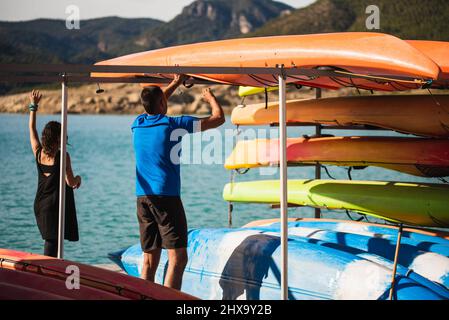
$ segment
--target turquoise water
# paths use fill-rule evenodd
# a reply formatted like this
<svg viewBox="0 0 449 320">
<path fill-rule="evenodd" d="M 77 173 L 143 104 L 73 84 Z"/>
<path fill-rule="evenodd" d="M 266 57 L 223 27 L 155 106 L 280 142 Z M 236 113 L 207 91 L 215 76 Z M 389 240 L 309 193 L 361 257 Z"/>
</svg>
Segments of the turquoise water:
<svg viewBox="0 0 449 320">
<path fill-rule="evenodd" d="M 70 115 L 68 131 L 72 164 L 75 173 L 81 175 L 83 179 L 82 187 L 75 192 L 80 231 L 80 241 L 76 243 L 65 242 L 65 258 L 86 263 L 109 263 L 106 254 L 134 244 L 139 240 L 137 219 L 135 211 L 134 180 L 134 159 L 130 126 L 135 116 L 90 116 Z M 36 167 L 29 143 L 27 116 L 2 114 L 0 120 L 0 247 L 38 253 L 42 253 L 43 242 L 36 225 L 33 210 L 33 204 L 37 183 Z M 182 166 L 182 196 L 190 228 L 219 227 L 228 227 L 228 205 L 222 198 L 222 188 L 230 179 L 230 173 L 219 164 L 206 165 L 191 164 Z M 278 218 L 279 212 L 264 205 L 235 204 L 233 218 L 234 226 L 240 226 L 257 219 Z M 362 171 L 353 172 L 353 178 L 360 180 L 381 180 L 437 182 L 437 179 L 422 179 L 376 168 L 369 168 Z M 314 178 L 314 168 L 289 168 L 289 178 Z M 254 170 L 243 176 L 236 177 L 237 181 L 261 179 L 273 179 L 278 176 L 261 177 L 259 170 Z M 313 217 L 313 209 L 290 209 L 290 217 Z M 338 135 L 399 135 L 391 132 L 361 132 L 339 131 Z M 344 168 L 329 167 L 331 174 L 336 178 L 347 179 L 347 174 Z M 59 116 L 38 116 L 38 132 L 50 120 L 59 120 Z M 203 150 L 207 150 L 208 143 L 202 142 L 198 137 L 187 141 L 193 150 L 201 145 Z M 299 136 L 312 133 L 311 129 L 289 128 L 289 136 Z M 347 219 L 345 213 L 324 212 L 324 217 Z M 234 128 L 229 120 L 221 130 Z M 223 148 L 217 158 L 224 157 L 228 151 Z M 323 179 L 327 177 L 323 170 Z"/>
</svg>

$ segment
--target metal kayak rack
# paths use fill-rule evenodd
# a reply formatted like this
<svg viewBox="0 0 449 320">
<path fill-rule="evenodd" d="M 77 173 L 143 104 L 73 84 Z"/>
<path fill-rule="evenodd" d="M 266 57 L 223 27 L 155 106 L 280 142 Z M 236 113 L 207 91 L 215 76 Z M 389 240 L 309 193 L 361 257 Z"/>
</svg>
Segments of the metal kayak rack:
<svg viewBox="0 0 449 320">
<path fill-rule="evenodd" d="M 343 73 L 330 69 L 285 68 L 284 66 L 251 68 L 241 67 L 217 67 L 211 66 L 203 67 L 161 66 L 85 65 L 63 64 L 0 64 L 0 82 L 13 83 L 60 83 L 62 99 L 61 108 L 61 151 L 59 215 L 58 248 L 58 258 L 62 259 L 64 254 L 65 187 L 66 144 L 68 93 L 68 85 L 74 83 L 150 83 L 154 84 L 161 83 L 169 83 L 171 79 L 156 76 L 160 74 L 200 74 L 204 75 L 213 74 L 265 75 L 270 74 L 277 79 L 279 87 L 279 116 L 280 122 L 279 126 L 280 138 L 280 176 L 281 194 L 280 209 L 281 231 L 281 299 L 288 300 L 288 245 L 287 160 L 286 144 L 287 136 L 286 111 L 286 80 L 288 76 L 299 76 L 341 78 L 358 78 L 365 79 L 373 76 Z M 219 82 L 194 78 L 187 81 L 188 85 L 196 84 L 205 85 L 227 85 Z M 316 134 L 321 135 L 322 130 L 331 129 L 337 129 L 314 124 L 316 128 Z M 321 165 L 316 164 L 315 179 L 321 179 Z M 111 74 L 111 77 L 92 77 L 91 73 L 104 73 Z M 396 77 L 392 80 L 405 81 L 413 81 L 417 79 L 402 77 Z M 395 267 L 390 297 L 393 293 L 395 275 L 396 273 L 397 259 L 395 259 Z M 401 225 L 399 231 L 397 250 L 398 256 L 402 230 Z M 315 214 L 316 219 L 321 217 L 321 209 L 316 209 Z M 316 99 L 321 98 L 321 89 L 316 89 Z M 124 77 L 119 74 L 131 74 Z M 232 217 L 229 218 L 232 224 Z"/>
</svg>

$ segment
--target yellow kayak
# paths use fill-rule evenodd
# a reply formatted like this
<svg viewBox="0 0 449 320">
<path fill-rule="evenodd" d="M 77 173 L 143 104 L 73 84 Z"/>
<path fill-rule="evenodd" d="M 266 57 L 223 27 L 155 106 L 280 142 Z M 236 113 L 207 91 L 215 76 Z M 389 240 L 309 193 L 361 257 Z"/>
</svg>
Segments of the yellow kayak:
<svg viewBox="0 0 449 320">
<path fill-rule="evenodd" d="M 270 92 L 278 90 L 278 87 L 270 87 L 266 88 L 260 87 L 251 87 L 241 86 L 239 87 L 239 91 L 238 93 L 240 97 L 244 97 L 258 94 L 263 93 L 267 90 L 267 92 Z"/>
<path fill-rule="evenodd" d="M 420 226 L 449 228 L 449 186 L 440 184 L 407 183 L 397 182 L 318 180 L 288 180 L 288 202 L 292 204 L 337 210 L 349 210 L 394 222 Z M 278 180 L 271 181 L 256 181 L 226 184 L 223 193 L 224 200 L 232 202 L 258 203 L 277 204 L 280 200 L 280 185 Z"/>
</svg>

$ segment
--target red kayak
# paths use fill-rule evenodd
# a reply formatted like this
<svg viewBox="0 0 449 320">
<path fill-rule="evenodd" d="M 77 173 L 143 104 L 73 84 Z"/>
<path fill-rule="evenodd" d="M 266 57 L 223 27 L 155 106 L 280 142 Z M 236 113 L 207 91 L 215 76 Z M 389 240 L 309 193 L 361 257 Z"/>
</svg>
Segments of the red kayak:
<svg viewBox="0 0 449 320">
<path fill-rule="evenodd" d="M 42 299 L 47 300 L 73 299 L 78 300 L 195 300 L 196 298 L 178 291 L 134 277 L 70 261 L 34 254 L 4 249 L 0 249 L 0 299 L 7 300 L 23 299 L 28 300 Z M 68 266 L 75 266 L 79 269 L 80 285 L 80 290 L 69 290 L 66 285 L 66 281 L 71 274 L 66 272 Z"/>
<path fill-rule="evenodd" d="M 127 300 L 127 298 L 108 292 L 86 286 L 81 286 L 79 290 L 68 290 L 63 281 L 42 275 L 21 271 L 5 269 L 0 269 L 0 300 L 14 300 L 18 299 L 23 300 L 74 300 L 78 299 L 87 300 Z"/>
</svg>

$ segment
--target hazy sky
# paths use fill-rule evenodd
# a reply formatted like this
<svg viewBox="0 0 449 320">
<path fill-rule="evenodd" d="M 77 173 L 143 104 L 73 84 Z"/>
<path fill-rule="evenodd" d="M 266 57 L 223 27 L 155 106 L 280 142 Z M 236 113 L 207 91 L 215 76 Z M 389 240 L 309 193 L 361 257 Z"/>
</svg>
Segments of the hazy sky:
<svg viewBox="0 0 449 320">
<path fill-rule="evenodd" d="M 193 0 L 0 0 L 0 20 L 5 21 L 16 21 L 29 20 L 39 18 L 45 18 L 64 19 L 68 16 L 65 12 L 67 6 L 72 5 L 77 5 L 80 9 L 81 20 L 107 16 L 136 17 L 156 18 L 157 19 L 167 21 L 180 13 L 183 7 L 193 2 Z M 314 2 L 314 0 L 277 0 L 295 7 L 301 7 Z"/>
</svg>

